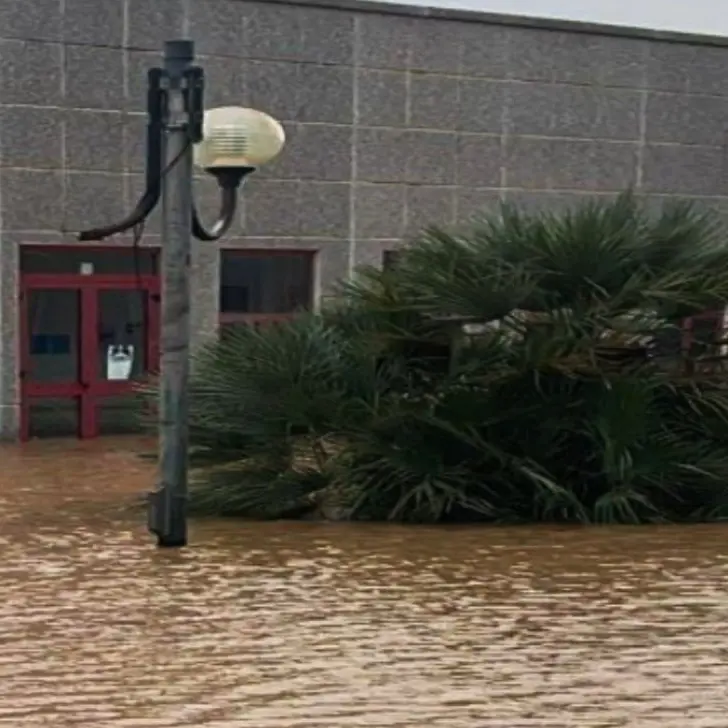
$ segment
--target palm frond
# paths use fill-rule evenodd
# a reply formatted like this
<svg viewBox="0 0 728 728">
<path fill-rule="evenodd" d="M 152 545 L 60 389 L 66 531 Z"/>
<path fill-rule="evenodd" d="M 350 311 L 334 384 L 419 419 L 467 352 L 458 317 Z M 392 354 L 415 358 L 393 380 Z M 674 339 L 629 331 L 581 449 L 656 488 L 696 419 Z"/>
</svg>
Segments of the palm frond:
<svg viewBox="0 0 728 728">
<path fill-rule="evenodd" d="M 709 309 L 720 310 L 728 303 L 728 240 L 714 217 L 687 204 L 668 206 L 658 215 L 649 214 L 637 196 L 627 193 L 612 201 L 590 201 L 564 212 L 530 214 L 508 205 L 474 219 L 469 227 L 453 231 L 433 226 L 416 238 L 390 270 L 362 269 L 320 313 L 267 329 L 242 329 L 202 350 L 195 363 L 191 392 L 191 437 L 197 482 L 193 500 L 204 509 L 267 519 L 310 510 L 335 493 L 355 518 L 409 521 L 550 521 L 584 523 L 633 523 L 728 518 L 728 386 L 720 372 L 707 372 L 703 363 L 719 345 L 695 326 L 695 347 L 682 346 L 681 319 Z M 146 396 L 159 396 L 152 383 Z"/>
</svg>

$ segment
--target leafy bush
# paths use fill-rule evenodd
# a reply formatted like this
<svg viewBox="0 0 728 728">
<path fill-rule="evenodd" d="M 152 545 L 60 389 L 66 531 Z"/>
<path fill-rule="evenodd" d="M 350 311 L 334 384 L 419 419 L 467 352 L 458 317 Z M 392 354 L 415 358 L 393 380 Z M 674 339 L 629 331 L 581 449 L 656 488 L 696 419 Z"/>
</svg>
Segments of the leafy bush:
<svg viewBox="0 0 728 728">
<path fill-rule="evenodd" d="M 628 193 L 610 204 L 588 203 L 565 213 L 529 215 L 511 207 L 474 221 L 466 231 L 427 230 L 388 271 L 365 270 L 343 286 L 337 302 L 320 313 L 261 330 L 243 328 L 206 349 L 197 360 L 193 379 L 191 436 L 198 473 L 193 502 L 210 512 L 269 518 L 316 513 L 342 517 L 420 522 L 444 521 L 630 523 L 719 519 L 728 516 L 728 390 L 720 368 L 719 346 L 710 340 L 691 352 L 674 344 L 681 320 L 707 310 L 722 310 L 728 298 L 728 249 L 721 229 L 710 216 L 680 204 L 651 219 Z"/>
</svg>

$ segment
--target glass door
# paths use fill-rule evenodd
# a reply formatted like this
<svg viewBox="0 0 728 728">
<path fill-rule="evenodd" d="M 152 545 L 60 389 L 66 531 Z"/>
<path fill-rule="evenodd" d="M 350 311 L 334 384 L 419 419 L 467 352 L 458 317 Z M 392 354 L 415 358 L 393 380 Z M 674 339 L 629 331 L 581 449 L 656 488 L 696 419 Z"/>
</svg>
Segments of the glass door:
<svg viewBox="0 0 728 728">
<path fill-rule="evenodd" d="M 136 433 L 141 429 L 141 414 L 136 393 L 136 386 L 159 367 L 159 282 L 157 276 L 65 275 L 27 275 L 21 281 L 21 440 L 42 437 L 72 437 L 91 438 L 98 435 Z"/>
<path fill-rule="evenodd" d="M 138 399 L 135 395 L 138 386 L 158 365 L 158 322 L 156 297 L 149 288 L 127 288 L 103 289 L 98 291 L 96 332 L 94 354 L 97 375 L 90 392 L 96 397 L 96 413 L 98 434 L 102 435 L 138 433 L 141 428 L 141 413 Z"/>
<path fill-rule="evenodd" d="M 23 427 L 25 439 L 33 437 L 77 437 L 82 435 L 82 399 L 85 389 L 85 368 L 83 364 L 82 345 L 83 334 L 81 317 L 83 296 L 79 288 L 60 287 L 56 288 L 29 288 L 23 292 L 21 324 L 22 333 L 21 372 L 21 389 L 23 397 Z"/>
</svg>

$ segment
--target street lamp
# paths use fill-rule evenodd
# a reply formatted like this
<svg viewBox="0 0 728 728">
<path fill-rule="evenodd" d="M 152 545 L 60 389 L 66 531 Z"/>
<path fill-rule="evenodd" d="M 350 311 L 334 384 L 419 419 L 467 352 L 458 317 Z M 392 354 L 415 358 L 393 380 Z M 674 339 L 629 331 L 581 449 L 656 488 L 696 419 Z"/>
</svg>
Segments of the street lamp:
<svg viewBox="0 0 728 728">
<path fill-rule="evenodd" d="M 216 240 L 228 229 L 235 215 L 238 188 L 246 176 L 260 166 L 270 161 L 280 153 L 285 142 L 284 130 L 276 120 L 263 112 L 248 108 L 236 107 L 218 107 L 205 112 L 203 125 L 204 135 L 202 141 L 194 145 L 193 156 L 195 165 L 215 177 L 221 190 L 221 208 L 218 220 L 208 232 L 201 223 L 193 203 L 192 233 L 201 240 Z"/>
<path fill-rule="evenodd" d="M 204 111 L 204 69 L 194 65 L 194 43 L 187 40 L 165 42 L 164 67 L 151 69 L 148 74 L 147 115 L 147 150 L 145 191 L 132 212 L 120 222 L 80 232 L 79 241 L 97 241 L 133 229 L 137 241 L 145 221 L 162 198 L 162 335 L 160 404 L 159 487 L 149 495 L 149 530 L 156 535 L 158 546 L 179 547 L 187 544 L 188 393 L 190 338 L 190 268 L 192 235 L 202 241 L 216 241 L 228 230 L 236 215 L 238 189 L 248 175 L 280 153 L 285 142 L 285 134 L 280 124 L 265 113 L 248 108 L 224 107 Z M 198 215 L 192 194 L 193 162 L 217 179 L 220 192 L 220 211 L 217 221 L 209 228 L 205 227 Z"/>
<path fill-rule="evenodd" d="M 165 70 L 156 68 L 149 71 L 146 181 L 146 189 L 131 214 L 118 223 L 82 231 L 78 235 L 79 241 L 97 241 L 138 228 L 148 217 L 157 205 L 165 184 L 177 169 L 185 166 L 183 157 L 192 146 L 194 165 L 209 173 L 217 180 L 221 195 L 220 212 L 217 220 L 208 231 L 200 221 L 194 202 L 190 197 L 191 231 L 199 240 L 210 241 L 217 240 L 227 231 L 234 220 L 237 207 L 237 191 L 246 177 L 259 167 L 273 160 L 281 151 L 285 142 L 285 133 L 280 123 L 264 112 L 244 107 L 218 107 L 202 112 L 203 77 L 201 68 L 189 67 L 183 77 L 186 82 L 183 94 L 192 87 L 199 97 L 191 105 L 186 97 L 184 112 L 191 120 L 201 116 L 204 120 L 198 132 L 197 121 L 184 123 L 183 147 L 163 169 L 162 162 L 164 146 L 169 149 L 172 133 L 180 130 L 169 124 L 170 114 L 165 112 L 166 90 L 170 86 L 163 82 Z"/>
</svg>

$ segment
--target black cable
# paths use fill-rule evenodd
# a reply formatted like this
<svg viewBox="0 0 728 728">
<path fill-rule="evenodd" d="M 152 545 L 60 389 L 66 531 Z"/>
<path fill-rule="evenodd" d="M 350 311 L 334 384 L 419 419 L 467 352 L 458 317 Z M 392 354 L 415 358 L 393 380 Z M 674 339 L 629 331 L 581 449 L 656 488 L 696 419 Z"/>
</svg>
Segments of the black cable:
<svg viewBox="0 0 728 728">
<path fill-rule="evenodd" d="M 134 272 L 137 285 L 137 290 L 142 290 L 141 279 L 142 274 L 141 270 L 140 249 L 140 244 L 143 236 L 145 225 L 145 221 L 142 221 L 133 228 L 133 238 L 132 242 L 134 262 Z"/>
<path fill-rule="evenodd" d="M 175 157 L 166 166 L 152 185 L 148 186 L 132 213 L 119 223 L 99 228 L 82 231 L 78 237 L 79 241 L 99 241 L 116 234 L 122 233 L 134 228 L 143 222 L 152 211 L 158 202 L 161 191 L 161 183 L 163 179 L 191 147 L 192 143 L 189 139 L 185 145 Z"/>
</svg>

